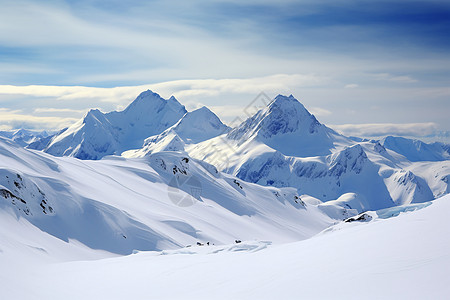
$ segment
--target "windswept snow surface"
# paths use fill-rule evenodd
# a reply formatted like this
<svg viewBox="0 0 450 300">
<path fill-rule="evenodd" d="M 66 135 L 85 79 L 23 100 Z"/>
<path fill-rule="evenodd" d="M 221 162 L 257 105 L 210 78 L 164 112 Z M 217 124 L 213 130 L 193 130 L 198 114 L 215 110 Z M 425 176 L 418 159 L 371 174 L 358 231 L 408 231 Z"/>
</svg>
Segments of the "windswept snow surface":
<svg viewBox="0 0 450 300">
<path fill-rule="evenodd" d="M 368 221 L 341 222 L 311 239 L 275 246 L 269 241 L 244 241 L 240 244 L 201 246 L 155 252 L 142 252 L 117 258 L 95 259 L 96 253 L 92 253 L 89 261 L 50 262 L 40 259 L 42 250 L 37 249 L 35 240 L 30 241 L 29 260 L 23 260 L 21 252 L 8 253 L 8 249 L 18 246 L 1 240 L 0 249 L 0 280 L 2 284 L 0 295 L 3 299 L 204 299 L 448 299 L 450 295 L 450 286 L 448 282 L 450 266 L 450 220 L 447 215 L 450 210 L 450 196 L 445 196 L 426 205 L 392 209 L 391 215 L 388 211 L 368 213 L 373 217 Z M 86 250 L 76 248 L 80 252 Z"/>
</svg>

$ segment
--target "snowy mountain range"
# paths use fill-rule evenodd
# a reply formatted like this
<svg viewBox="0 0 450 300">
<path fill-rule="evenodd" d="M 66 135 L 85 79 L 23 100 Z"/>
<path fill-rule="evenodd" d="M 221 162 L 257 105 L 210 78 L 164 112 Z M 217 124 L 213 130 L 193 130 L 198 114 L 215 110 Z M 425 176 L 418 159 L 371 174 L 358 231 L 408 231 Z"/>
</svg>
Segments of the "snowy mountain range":
<svg viewBox="0 0 450 300">
<path fill-rule="evenodd" d="M 82 159 L 100 159 L 106 155 L 119 154 L 125 150 L 132 148 L 141 146 L 145 138 L 160 133 L 177 122 L 187 111 L 173 96 L 167 100 L 149 90 L 142 93 L 124 110 L 119 112 L 115 111 L 108 113 L 103 113 L 97 109 L 90 110 L 85 116 L 73 125 L 41 143 L 30 144 L 29 148 L 38 150 L 42 150 L 56 156 L 70 156 Z"/>
<path fill-rule="evenodd" d="M 248 298 L 234 292 L 247 290 L 244 285 L 264 287 L 268 279 L 257 274 L 268 274 L 257 267 L 269 264 L 278 287 L 267 288 L 265 297 L 292 296 L 295 292 L 286 282 L 297 288 L 298 278 L 291 278 L 283 272 L 291 265 L 308 270 L 310 278 L 301 280 L 311 285 L 324 275 L 316 266 L 305 264 L 305 258 L 318 265 L 323 257 L 327 262 L 326 270 L 341 274 L 335 285 L 344 287 L 348 278 L 362 287 L 366 278 L 376 279 L 371 271 L 391 257 L 388 253 L 401 253 L 402 263 L 399 270 L 389 269 L 387 281 L 406 280 L 401 270 L 424 264 L 432 270 L 433 278 L 445 278 L 441 266 L 450 266 L 445 250 L 436 251 L 431 244 L 440 241 L 426 232 L 431 228 L 443 236 L 448 234 L 448 226 L 435 226 L 440 222 L 448 222 L 445 217 L 450 191 L 450 145 L 438 143 L 426 144 L 421 141 L 389 136 L 379 141 L 360 140 L 343 136 L 321 123 L 294 96 L 277 96 L 265 107 L 234 128 L 228 127 L 206 106 L 190 112 L 173 97 L 166 100 L 151 91 L 144 91 L 124 111 L 104 113 L 94 108 L 73 125 L 52 135 L 30 131 L 2 132 L 0 138 L 0 266 L 9 273 L 1 273 L 5 285 L 0 291 L 0 299 L 9 299 L 18 294 L 15 277 L 24 276 L 37 287 L 61 271 L 64 279 L 56 279 L 59 296 L 67 289 L 73 291 L 69 298 L 94 298 L 87 292 L 96 266 L 104 271 L 122 263 L 129 274 L 122 278 L 105 271 L 110 284 L 135 287 L 135 274 L 141 284 L 148 279 L 140 267 L 151 263 L 153 289 L 160 298 L 179 298 L 186 295 L 168 287 L 164 279 L 167 272 L 195 275 L 212 285 L 220 285 L 227 281 L 206 265 L 210 264 L 225 270 L 238 258 L 240 271 L 224 271 L 226 275 L 240 278 L 242 285 L 233 280 L 229 287 L 237 290 L 226 294 L 233 298 Z M 353 269 L 332 254 L 333 250 L 341 258 L 356 263 L 366 262 L 365 253 L 372 253 L 369 266 Z M 18 293 L 25 298 L 49 299 L 49 293 L 45 288 L 32 294 L 27 289 Z M 103 296 L 112 299 L 126 297 L 112 286 Z M 180 279 L 180 291 L 187 292 L 191 278 L 185 282 Z M 439 279 L 434 282 L 440 292 L 447 288 Z M 429 259 L 426 263 L 416 261 L 424 252 Z M 37 274 L 35 282 L 28 274 L 30 267 Z M 136 289 L 137 298 L 146 298 L 141 289 Z M 306 295 L 314 295 L 314 289 L 305 288 Z M 398 234 L 402 234 L 404 243 L 396 243 Z M 378 251 L 377 244 L 382 244 L 386 252 Z M 381 237 L 392 240 L 387 246 Z M 430 244 L 417 244 L 422 238 Z M 443 249 L 450 245 L 447 237 Z M 348 275 L 356 272 L 364 277 Z M 209 296 L 201 291 L 201 299 Z M 77 287 L 70 282 L 81 282 Z"/>
<path fill-rule="evenodd" d="M 46 131 L 38 131 L 22 129 L 17 129 L 19 130 L 7 131 L 0 131 L 0 137 L 2 137 L 7 138 L 12 140 L 19 145 L 24 147 L 36 142 L 44 140 L 47 138 L 52 136 L 51 132 L 50 134 Z"/>
<path fill-rule="evenodd" d="M 450 172 L 450 146 L 438 143 L 429 144 L 416 140 L 390 136 L 378 141 L 356 140 L 339 134 L 318 121 L 293 95 L 288 96 L 278 95 L 265 107 L 234 128 L 229 128 L 211 111 L 205 107 L 189 112 L 173 97 L 166 100 L 149 90 L 140 94 L 124 111 L 103 113 L 98 110 L 91 110 L 78 122 L 53 136 L 41 138 L 28 146 L 57 156 L 71 156 L 81 159 L 98 159 L 113 154 L 131 158 L 145 157 L 160 152 L 174 151 L 213 165 L 219 170 L 245 181 L 273 187 L 293 187 L 302 195 L 327 203 L 337 203 L 343 207 L 360 211 L 375 210 L 399 205 L 429 201 L 449 192 L 448 179 Z"/>
</svg>

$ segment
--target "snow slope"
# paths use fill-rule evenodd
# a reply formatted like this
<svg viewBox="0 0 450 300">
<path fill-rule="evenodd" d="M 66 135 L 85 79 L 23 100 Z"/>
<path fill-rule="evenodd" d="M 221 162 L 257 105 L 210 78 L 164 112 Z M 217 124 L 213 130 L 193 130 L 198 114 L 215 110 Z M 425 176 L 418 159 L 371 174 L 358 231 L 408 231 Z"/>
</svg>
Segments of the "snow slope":
<svg viewBox="0 0 450 300">
<path fill-rule="evenodd" d="M 99 299 L 275 299 L 447 299 L 450 295 L 448 280 L 450 265 L 450 220 L 447 216 L 450 206 L 450 197 L 446 196 L 426 205 L 400 210 L 396 208 L 385 211 L 369 213 L 374 217 L 369 221 L 340 223 L 316 236 L 303 241 L 274 246 L 268 241 L 244 241 L 240 244 L 215 246 L 191 247 L 178 250 L 154 252 L 140 252 L 133 255 L 98 260 L 49 263 L 41 260 L 23 263 L 20 253 L 8 254 L 0 251 L 0 279 L 2 283 L 0 294 L 1 299 Z"/>
<path fill-rule="evenodd" d="M 277 242 L 293 241 L 307 238 L 322 230 L 338 220 L 354 215 L 356 211 L 346 209 L 336 205 L 332 207 L 331 212 L 325 212 L 317 205 L 305 205 L 293 188 L 278 189 L 244 182 L 230 175 L 224 174 L 211 165 L 191 158 L 186 154 L 168 151 L 156 153 L 141 159 L 126 159 L 119 157 L 108 157 L 98 161 L 84 161 L 69 157 L 55 157 L 45 153 L 23 149 L 6 140 L 0 140 L 0 213 L 15 217 L 9 218 L 30 227 L 34 226 L 47 234 L 66 242 L 76 241 L 87 247 L 120 254 L 129 254 L 136 250 L 151 250 L 174 249 L 198 242 L 222 244 L 229 243 L 237 239 L 267 239 Z M 15 228 L 18 224 L 12 223 L 3 229 Z M 47 251 L 45 246 L 38 246 Z"/>
<path fill-rule="evenodd" d="M 71 156 L 83 159 L 100 159 L 106 155 L 119 154 L 125 150 L 141 147 L 145 138 L 160 133 L 177 122 L 186 112 L 186 110 L 173 96 L 167 100 L 163 99 L 159 95 L 149 90 L 142 93 L 123 111 L 119 112 L 115 111 L 108 113 L 103 113 L 96 109 L 91 110 L 81 119 L 73 125 L 53 137 L 47 143 L 36 143 L 29 148 L 41 150 L 56 156 Z"/>
</svg>

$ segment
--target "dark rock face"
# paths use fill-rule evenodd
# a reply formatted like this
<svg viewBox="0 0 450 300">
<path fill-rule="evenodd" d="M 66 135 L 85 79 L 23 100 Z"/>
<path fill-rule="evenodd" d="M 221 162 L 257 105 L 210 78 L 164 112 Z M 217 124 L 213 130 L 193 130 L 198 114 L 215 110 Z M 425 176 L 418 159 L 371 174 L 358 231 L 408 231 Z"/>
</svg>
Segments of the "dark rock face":
<svg viewBox="0 0 450 300">
<path fill-rule="evenodd" d="M 363 213 L 356 216 L 348 218 L 349 219 L 344 220 L 344 222 L 348 223 L 357 221 L 358 222 L 368 222 L 372 220 L 372 216 L 371 216 L 366 213 Z"/>
<path fill-rule="evenodd" d="M 18 211 L 23 213 L 27 216 L 32 216 L 41 213 L 45 215 L 50 214 L 54 214 L 54 208 L 48 203 L 50 202 L 43 191 L 31 180 L 20 175 L 7 170 L 2 170 L 0 176 L 0 199 L 6 200 L 6 203 L 11 205 L 17 209 Z"/>
</svg>

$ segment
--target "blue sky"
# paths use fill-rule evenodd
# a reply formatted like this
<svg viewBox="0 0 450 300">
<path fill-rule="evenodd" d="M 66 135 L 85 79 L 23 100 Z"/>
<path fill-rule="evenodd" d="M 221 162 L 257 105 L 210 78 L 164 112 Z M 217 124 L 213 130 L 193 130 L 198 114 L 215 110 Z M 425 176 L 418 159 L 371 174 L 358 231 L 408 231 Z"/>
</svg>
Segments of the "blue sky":
<svg viewBox="0 0 450 300">
<path fill-rule="evenodd" d="M 376 135 L 381 132 L 401 134 L 421 135 L 450 130 L 449 112 L 450 82 L 450 3 L 446 1 L 351 1 L 347 0 L 325 1 L 196 1 L 0 1 L 0 129 L 13 129 L 19 127 L 54 129 L 68 125 L 93 106 L 106 111 L 123 108 L 143 89 L 149 87 L 167 97 L 174 93 L 190 110 L 202 105 L 208 105 L 226 121 L 230 120 L 262 90 L 272 97 L 279 93 L 293 94 L 323 122 L 350 133 L 365 135 L 376 134 L 369 129 L 377 127 Z M 40 86 L 31 90 L 28 85 Z"/>
</svg>

